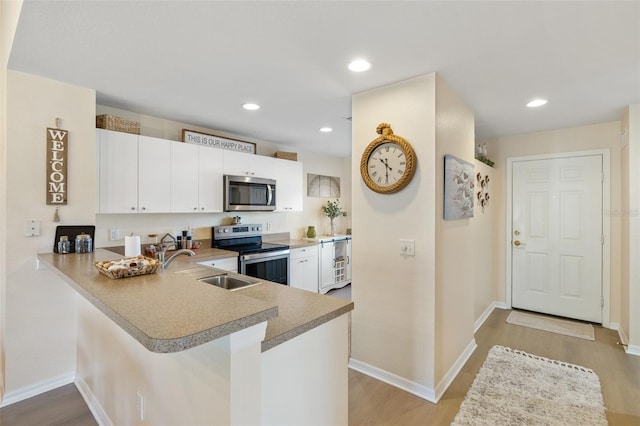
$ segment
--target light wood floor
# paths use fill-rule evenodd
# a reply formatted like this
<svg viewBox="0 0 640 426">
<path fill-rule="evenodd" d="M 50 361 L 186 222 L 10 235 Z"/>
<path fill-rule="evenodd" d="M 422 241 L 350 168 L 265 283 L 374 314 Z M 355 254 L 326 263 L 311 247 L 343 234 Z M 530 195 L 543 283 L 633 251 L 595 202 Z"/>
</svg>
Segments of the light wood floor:
<svg viewBox="0 0 640 426">
<path fill-rule="evenodd" d="M 510 310 L 496 309 L 474 336 L 478 347 L 437 405 L 428 402 L 396 388 L 351 370 L 349 374 L 349 425 L 449 425 L 453 420 L 465 396 L 491 347 L 498 345 L 509 347 L 552 359 L 564 361 L 593 369 L 599 376 L 610 425 L 640 425 L 640 357 L 627 355 L 621 346 L 617 345 L 618 336 L 616 331 L 595 326 L 596 342 L 555 334 L 505 323 Z"/>
<path fill-rule="evenodd" d="M 349 371 L 349 425 L 449 425 L 455 416 L 464 397 L 491 347 L 495 345 L 506 346 L 542 356 L 584 366 L 593 369 L 600 377 L 609 425 L 640 425 L 640 358 L 625 354 L 622 346 L 617 345 L 617 332 L 596 326 L 596 342 L 554 334 L 505 323 L 509 311 L 499 309 L 494 311 L 475 336 L 478 347 L 438 404 L 433 404 L 386 384 L 354 371 Z M 96 424 L 80 395 L 72 384 L 19 403 L 0 409 L 0 424 L 4 426 L 48 425 L 83 426 Z"/>
</svg>

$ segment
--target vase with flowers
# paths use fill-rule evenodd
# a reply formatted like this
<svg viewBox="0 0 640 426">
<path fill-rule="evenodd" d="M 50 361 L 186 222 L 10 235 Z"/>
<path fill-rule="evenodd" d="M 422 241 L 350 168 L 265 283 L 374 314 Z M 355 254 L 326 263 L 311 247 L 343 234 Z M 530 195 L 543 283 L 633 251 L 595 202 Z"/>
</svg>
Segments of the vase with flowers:
<svg viewBox="0 0 640 426">
<path fill-rule="evenodd" d="M 346 212 L 343 211 L 340 205 L 339 198 L 334 201 L 329 200 L 325 206 L 322 206 L 322 210 L 325 215 L 330 218 L 331 226 L 331 235 L 337 235 L 335 223 L 335 218 L 346 215 Z"/>
</svg>

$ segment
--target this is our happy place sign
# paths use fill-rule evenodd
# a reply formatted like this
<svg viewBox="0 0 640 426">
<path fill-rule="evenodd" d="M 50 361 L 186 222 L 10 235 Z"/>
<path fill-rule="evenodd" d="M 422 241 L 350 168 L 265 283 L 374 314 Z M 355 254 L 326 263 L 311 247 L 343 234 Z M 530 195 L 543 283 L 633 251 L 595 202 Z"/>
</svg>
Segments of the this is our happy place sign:
<svg viewBox="0 0 640 426">
<path fill-rule="evenodd" d="M 256 154 L 256 145 L 255 143 L 236 140 L 189 130 L 183 128 L 182 133 L 182 138 L 183 142 L 193 144 L 228 150 L 238 152 Z"/>
</svg>

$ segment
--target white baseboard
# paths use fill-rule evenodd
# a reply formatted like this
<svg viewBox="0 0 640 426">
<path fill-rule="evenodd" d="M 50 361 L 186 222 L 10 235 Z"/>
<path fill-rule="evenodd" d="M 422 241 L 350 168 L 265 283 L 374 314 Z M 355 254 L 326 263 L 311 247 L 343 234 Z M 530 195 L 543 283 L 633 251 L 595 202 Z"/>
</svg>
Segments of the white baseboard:
<svg viewBox="0 0 640 426">
<path fill-rule="evenodd" d="M 448 388 L 464 366 L 477 347 L 475 339 L 472 339 L 469 343 L 467 347 L 448 371 L 443 378 L 438 384 L 435 389 L 436 403 L 442 397 Z"/>
<path fill-rule="evenodd" d="M 437 403 L 435 392 L 433 389 L 391 373 L 355 359 L 351 358 L 349 362 L 349 368 L 401 389 L 428 401 L 433 403 Z"/>
<path fill-rule="evenodd" d="M 493 310 L 497 308 L 502 309 L 507 309 L 506 303 L 500 302 L 494 302 L 489 305 L 481 315 L 474 323 L 474 329 L 473 333 L 475 334 L 484 323 L 493 311 Z"/>
<path fill-rule="evenodd" d="M 640 346 L 636 345 L 628 345 L 626 348 L 626 353 L 631 355 L 640 356 Z"/>
<path fill-rule="evenodd" d="M 4 407 L 52 390 L 57 388 L 74 382 L 75 374 L 74 372 L 70 372 L 23 388 L 7 393 L 3 397 L 1 407 Z"/>
<path fill-rule="evenodd" d="M 75 384 L 96 421 L 100 426 L 113 426 L 113 424 L 97 399 L 94 395 L 89 387 L 83 379 L 79 377 L 76 377 Z"/>
<path fill-rule="evenodd" d="M 349 362 L 349 368 L 374 378 L 415 395 L 432 403 L 437 403 L 464 366 L 477 347 L 475 340 L 473 338 L 466 348 L 446 374 L 437 386 L 435 390 L 366 363 L 351 358 Z"/>
</svg>

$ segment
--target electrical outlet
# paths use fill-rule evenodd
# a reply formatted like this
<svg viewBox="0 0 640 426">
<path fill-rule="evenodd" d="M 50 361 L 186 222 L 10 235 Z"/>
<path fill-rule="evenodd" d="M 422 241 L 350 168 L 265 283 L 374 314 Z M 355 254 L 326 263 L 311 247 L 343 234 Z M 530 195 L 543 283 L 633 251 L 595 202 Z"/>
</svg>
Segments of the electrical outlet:
<svg viewBox="0 0 640 426">
<path fill-rule="evenodd" d="M 139 417 L 139 420 L 142 421 L 144 420 L 144 399 L 140 391 L 138 391 L 137 394 L 137 409 Z"/>
<path fill-rule="evenodd" d="M 401 251 L 401 255 L 406 256 L 415 256 L 415 240 L 405 240 L 401 239 L 400 242 Z"/>
<path fill-rule="evenodd" d="M 119 230 L 120 229 L 110 229 L 109 232 L 109 237 L 110 241 L 116 241 L 120 239 Z"/>
<path fill-rule="evenodd" d="M 266 222 L 266 230 L 269 231 L 271 230 L 271 224 L 270 222 Z"/>
</svg>

